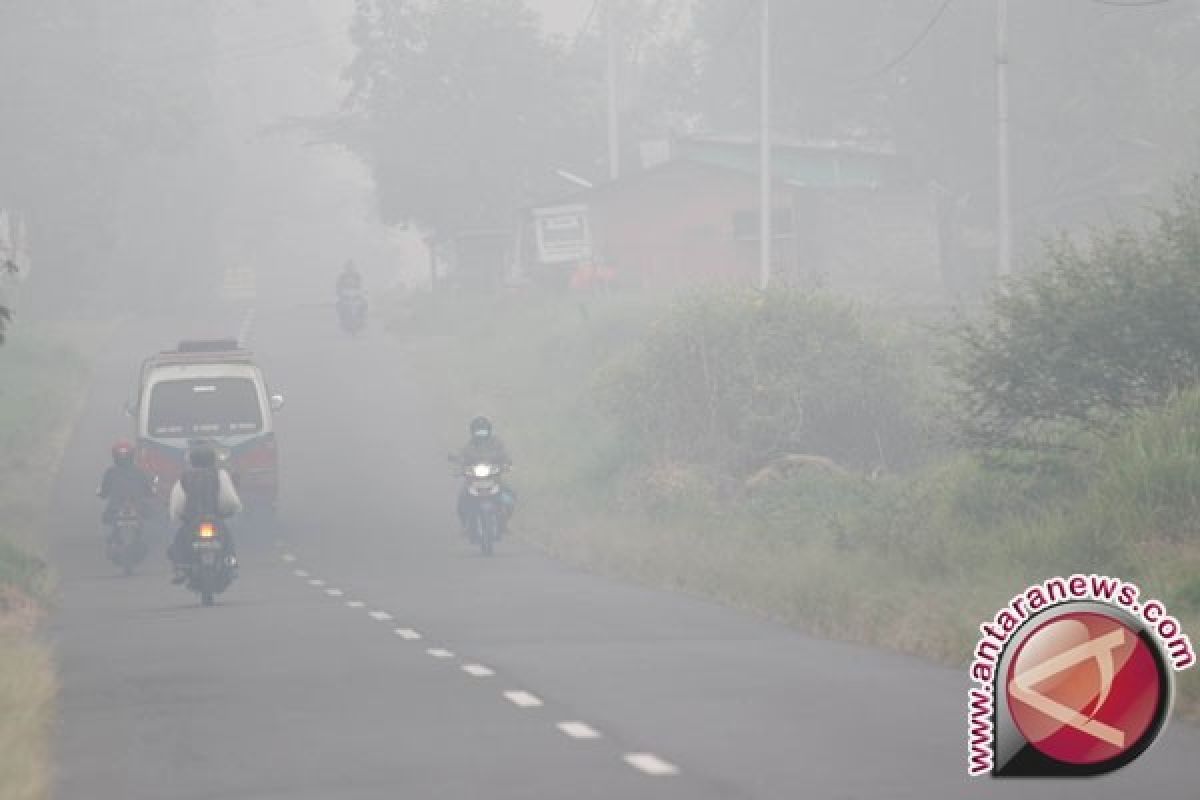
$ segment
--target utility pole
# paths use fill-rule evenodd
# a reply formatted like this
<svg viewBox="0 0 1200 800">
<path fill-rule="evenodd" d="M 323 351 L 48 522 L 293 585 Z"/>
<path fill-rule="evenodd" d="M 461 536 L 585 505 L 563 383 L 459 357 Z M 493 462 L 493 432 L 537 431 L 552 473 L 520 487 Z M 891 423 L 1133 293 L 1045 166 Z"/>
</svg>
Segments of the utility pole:
<svg viewBox="0 0 1200 800">
<path fill-rule="evenodd" d="M 772 199 L 771 114 L 770 0 L 761 0 L 760 89 L 760 242 L 760 273 L 759 288 L 764 291 L 768 288 L 771 276 L 772 244 Z"/>
<path fill-rule="evenodd" d="M 605 14 L 607 65 L 607 79 L 608 155 L 610 179 L 615 180 L 620 176 L 620 157 L 618 87 L 618 56 L 619 52 L 616 19 L 616 0 L 605 0 Z"/>
<path fill-rule="evenodd" d="M 997 99 L 996 116 L 997 154 L 997 259 L 996 268 L 997 276 L 1001 278 L 1009 276 L 1012 272 L 1011 168 L 1009 120 L 1008 56 L 1008 0 L 997 0 L 996 90 Z"/>
</svg>

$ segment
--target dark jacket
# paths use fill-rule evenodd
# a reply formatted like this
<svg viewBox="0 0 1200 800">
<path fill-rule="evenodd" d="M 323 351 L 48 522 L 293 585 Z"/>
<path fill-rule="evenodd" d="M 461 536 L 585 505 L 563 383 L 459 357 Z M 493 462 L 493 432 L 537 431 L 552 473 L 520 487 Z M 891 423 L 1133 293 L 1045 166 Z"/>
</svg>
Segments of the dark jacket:
<svg viewBox="0 0 1200 800">
<path fill-rule="evenodd" d="M 460 463 L 465 466 L 482 462 L 504 466 L 511 466 L 511 458 L 506 447 L 500 438 L 494 435 L 482 440 L 472 437 L 459 452 Z"/>
<path fill-rule="evenodd" d="M 153 495 L 153 487 L 151 481 L 144 472 L 134 465 L 114 465 L 109 467 L 103 476 L 98 496 L 108 501 L 107 510 L 112 512 L 120 505 L 131 502 L 139 504 Z"/>
<path fill-rule="evenodd" d="M 338 277 L 336 284 L 336 291 L 339 296 L 352 293 L 361 292 L 363 284 L 361 274 L 356 272 L 342 272 Z"/>
<path fill-rule="evenodd" d="M 214 468 L 188 468 L 181 474 L 180 484 L 185 496 L 183 520 L 192 521 L 204 516 L 215 517 L 219 514 L 220 483 L 218 470 Z"/>
</svg>

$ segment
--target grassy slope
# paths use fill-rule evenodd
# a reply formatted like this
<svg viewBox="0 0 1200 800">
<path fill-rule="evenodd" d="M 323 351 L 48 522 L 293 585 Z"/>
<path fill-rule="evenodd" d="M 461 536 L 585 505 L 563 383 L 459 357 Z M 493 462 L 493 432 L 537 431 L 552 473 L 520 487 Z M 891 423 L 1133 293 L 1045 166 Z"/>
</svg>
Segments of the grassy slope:
<svg viewBox="0 0 1200 800">
<path fill-rule="evenodd" d="M 81 403 L 86 382 L 85 360 L 70 342 L 86 340 L 73 331 L 23 333 L 18 330 L 0 351 L 0 505 L 0 796 L 8 800 L 38 800 L 50 796 L 50 736 L 55 688 L 53 664 L 47 648 L 34 638 L 34 627 L 41 608 L 48 601 L 51 588 L 45 562 L 44 518 L 57 465 Z"/>
<path fill-rule="evenodd" d="M 402 318 L 397 333 L 409 339 L 427 380 L 445 393 L 443 425 L 449 443 L 457 440 L 469 414 L 494 413 L 515 455 L 521 500 L 519 531 L 566 560 L 644 581 L 701 593 L 822 635 L 874 643 L 950 663 L 963 663 L 977 636 L 977 626 L 1018 590 L 1054 574 L 1095 571 L 1138 581 L 1163 599 L 1200 643 L 1200 393 L 1185 396 L 1163 413 L 1148 414 L 1117 439 L 1097 444 L 1034 475 L 986 470 L 967 455 L 949 456 L 916 475 L 869 480 L 809 468 L 751 489 L 713 485 L 695 470 L 679 465 L 633 466 L 611 426 L 589 402 L 594 372 L 650 324 L 654 304 L 631 305 L 603 298 L 589 303 L 585 313 L 575 300 L 531 297 L 472 302 L 454 310 L 455 336 L 428 336 L 440 311 L 436 307 Z M 1200 716 L 1200 668 L 1182 675 L 1180 709 Z"/>
</svg>

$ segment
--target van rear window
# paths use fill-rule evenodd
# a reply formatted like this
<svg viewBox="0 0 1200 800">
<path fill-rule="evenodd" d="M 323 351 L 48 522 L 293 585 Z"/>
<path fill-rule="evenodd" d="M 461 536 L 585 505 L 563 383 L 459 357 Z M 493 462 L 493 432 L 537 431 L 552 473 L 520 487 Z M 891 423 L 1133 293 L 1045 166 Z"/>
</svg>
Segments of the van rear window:
<svg viewBox="0 0 1200 800">
<path fill-rule="evenodd" d="M 150 396 L 148 414 L 148 435 L 166 437 L 189 437 L 256 433 L 262 429 L 263 420 L 257 386 L 253 380 L 246 378 L 200 378 L 196 379 L 163 381 L 154 385 Z"/>
</svg>

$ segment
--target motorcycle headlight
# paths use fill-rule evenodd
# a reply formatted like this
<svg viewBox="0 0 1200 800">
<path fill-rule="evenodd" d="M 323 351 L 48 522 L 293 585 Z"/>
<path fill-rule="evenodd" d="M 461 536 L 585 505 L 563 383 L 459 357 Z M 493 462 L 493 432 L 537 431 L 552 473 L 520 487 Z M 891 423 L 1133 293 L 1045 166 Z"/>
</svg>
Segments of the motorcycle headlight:
<svg viewBox="0 0 1200 800">
<path fill-rule="evenodd" d="M 490 476 L 492 472 L 491 466 L 486 464 L 478 464 L 473 467 L 473 473 L 476 478 L 485 478 Z"/>
</svg>

